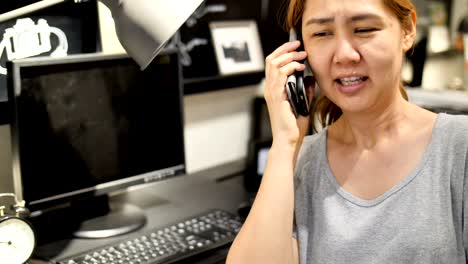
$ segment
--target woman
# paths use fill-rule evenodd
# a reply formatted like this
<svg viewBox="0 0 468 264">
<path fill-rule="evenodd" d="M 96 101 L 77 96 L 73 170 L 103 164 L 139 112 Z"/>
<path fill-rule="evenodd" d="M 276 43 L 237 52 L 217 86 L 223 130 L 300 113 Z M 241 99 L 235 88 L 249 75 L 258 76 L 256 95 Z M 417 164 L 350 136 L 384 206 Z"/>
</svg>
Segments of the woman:
<svg viewBox="0 0 468 264">
<path fill-rule="evenodd" d="M 437 115 L 408 102 L 400 80 L 403 54 L 411 49 L 415 37 L 416 13 L 410 0 L 291 0 L 288 13 L 289 26 L 302 33 L 305 52 L 298 52 L 299 41 L 282 45 L 267 57 L 265 92 L 273 134 L 273 141 L 263 179 L 251 211 L 228 253 L 228 263 L 466 263 L 465 252 L 468 240 L 464 225 L 468 220 L 464 213 L 468 208 L 463 201 L 468 188 L 464 180 L 468 173 L 468 118 L 464 116 Z M 307 58 L 322 93 L 311 115 L 317 117 L 325 128 L 313 135 L 304 138 L 308 125 L 308 118 L 300 117 L 296 119 L 287 101 L 284 87 L 287 76 L 305 68 L 299 61 Z"/>
</svg>

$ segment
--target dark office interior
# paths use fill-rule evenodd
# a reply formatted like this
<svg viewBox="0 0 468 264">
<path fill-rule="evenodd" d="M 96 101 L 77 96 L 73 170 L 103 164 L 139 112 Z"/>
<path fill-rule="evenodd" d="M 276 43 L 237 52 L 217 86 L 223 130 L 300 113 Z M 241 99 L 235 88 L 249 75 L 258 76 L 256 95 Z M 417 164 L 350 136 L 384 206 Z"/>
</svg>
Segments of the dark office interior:
<svg viewBox="0 0 468 264">
<path fill-rule="evenodd" d="M 141 70 L 118 42 L 113 28 L 109 27 L 112 17 L 104 5 L 96 0 L 63 2 L 30 15 L 0 23 L 0 32 L 4 32 L 1 44 L 0 71 L 0 206 L 5 206 L 0 217 L 14 215 L 27 221 L 34 233 L 33 252 L 28 264 L 61 263 L 96 263 L 118 263 L 112 254 L 125 255 L 124 263 L 188 263 L 209 264 L 224 263 L 230 245 L 249 212 L 261 179 L 265 156 L 272 141 L 268 112 L 262 91 L 265 57 L 289 39 L 283 25 L 287 0 L 205 0 L 145 70 Z M 418 35 L 412 51 L 406 55 L 402 77 L 411 101 L 432 111 L 468 115 L 468 80 L 465 66 L 464 49 L 458 45 L 464 29 L 460 23 L 468 13 L 468 0 L 413 0 L 419 12 Z M 1 4 L 0 14 L 37 2 L 37 0 L 22 0 Z M 441 25 L 432 21 L 435 11 L 447 16 Z M 27 212 L 14 210 L 19 204 L 17 199 L 24 200 Z M 27 31 L 32 32 L 33 37 L 18 38 Z M 65 54 L 57 55 L 65 46 Z"/>
</svg>

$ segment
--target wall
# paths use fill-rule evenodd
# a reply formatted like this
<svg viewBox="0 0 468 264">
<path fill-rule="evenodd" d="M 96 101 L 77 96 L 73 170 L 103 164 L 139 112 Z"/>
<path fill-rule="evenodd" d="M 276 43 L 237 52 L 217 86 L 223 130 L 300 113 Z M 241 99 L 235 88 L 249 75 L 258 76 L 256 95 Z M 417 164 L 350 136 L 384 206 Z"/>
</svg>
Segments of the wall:
<svg viewBox="0 0 468 264">
<path fill-rule="evenodd" d="M 187 167 L 189 172 L 197 171 L 214 165 L 245 158 L 247 153 L 247 144 L 250 133 L 251 117 L 251 105 L 252 99 L 260 88 L 260 85 L 256 86 L 251 86 L 241 87 L 234 89 L 212 92 L 204 94 L 185 96 L 184 100 L 185 114 L 185 136 Z"/>
</svg>

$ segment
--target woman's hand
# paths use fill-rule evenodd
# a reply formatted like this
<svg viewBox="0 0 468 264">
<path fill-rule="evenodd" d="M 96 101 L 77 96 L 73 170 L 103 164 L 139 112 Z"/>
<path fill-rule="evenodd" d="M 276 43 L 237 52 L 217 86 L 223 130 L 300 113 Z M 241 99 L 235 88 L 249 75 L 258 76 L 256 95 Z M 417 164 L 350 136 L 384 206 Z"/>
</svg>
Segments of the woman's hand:
<svg viewBox="0 0 468 264">
<path fill-rule="evenodd" d="M 294 51 L 301 45 L 298 40 L 293 42 L 288 42 L 282 45 L 273 52 L 266 58 L 265 83 L 265 88 L 264 95 L 267 103 L 271 124 L 274 143 L 287 144 L 294 147 L 300 142 L 307 132 L 309 119 L 300 115 L 296 118 L 287 98 L 285 87 L 287 77 L 297 71 L 304 71 L 305 65 L 299 62 L 305 59 L 307 55 L 305 51 Z M 313 91 L 312 87 L 307 87 L 309 98 L 313 98 Z"/>
</svg>

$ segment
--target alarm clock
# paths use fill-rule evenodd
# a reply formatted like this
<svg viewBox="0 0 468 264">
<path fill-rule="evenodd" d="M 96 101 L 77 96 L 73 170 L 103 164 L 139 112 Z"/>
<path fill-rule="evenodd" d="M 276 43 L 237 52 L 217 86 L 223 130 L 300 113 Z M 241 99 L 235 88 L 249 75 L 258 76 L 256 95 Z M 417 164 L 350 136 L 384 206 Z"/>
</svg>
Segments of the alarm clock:
<svg viewBox="0 0 468 264">
<path fill-rule="evenodd" d="M 24 206 L 24 201 L 18 202 L 14 194 L 0 194 L 0 197 L 11 196 L 15 198 L 15 204 L 9 208 L 12 210 L 4 210 L 7 208 L 3 205 L 0 206 L 0 259 L 2 263 L 17 264 L 22 264 L 27 262 L 31 256 L 36 245 L 36 237 L 32 226 L 24 217 L 28 210 Z M 13 214 L 7 213 L 13 210 Z"/>
</svg>

